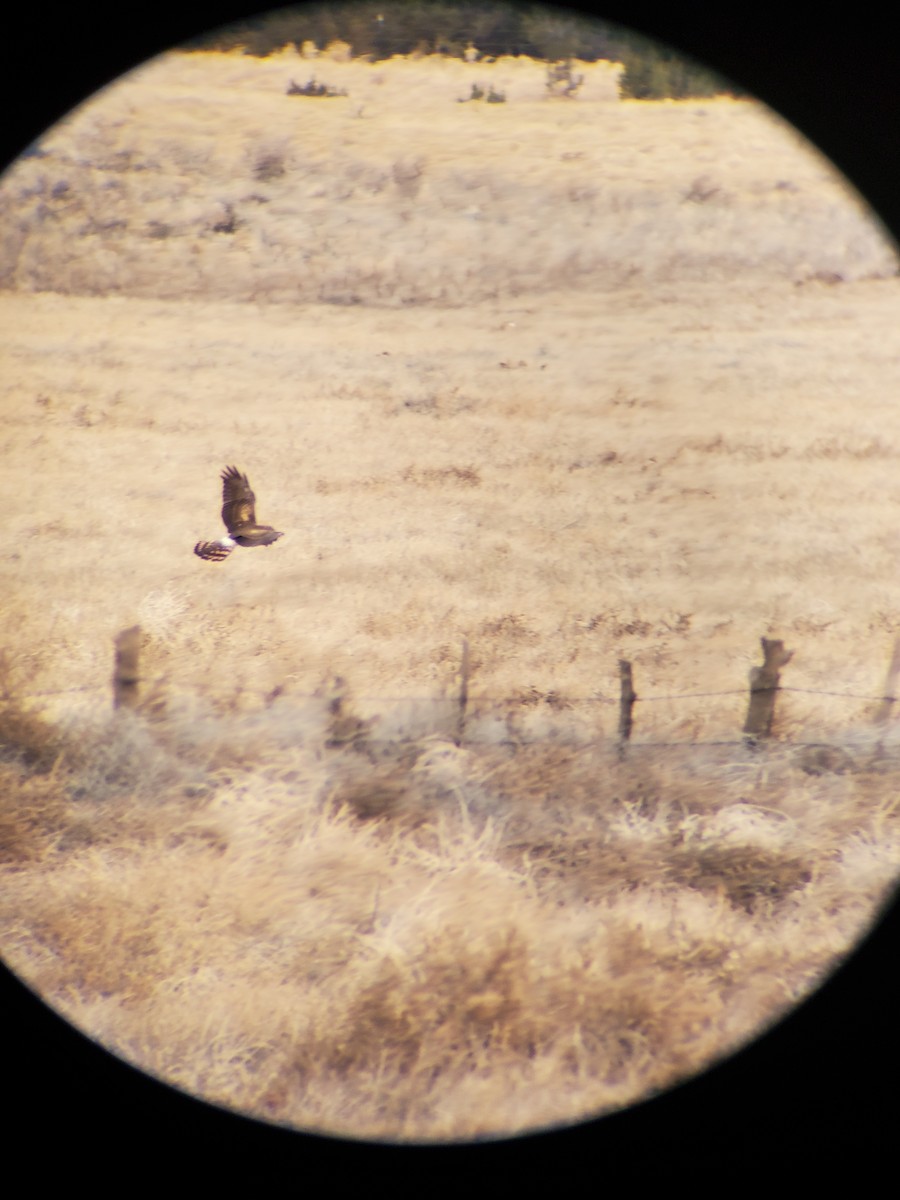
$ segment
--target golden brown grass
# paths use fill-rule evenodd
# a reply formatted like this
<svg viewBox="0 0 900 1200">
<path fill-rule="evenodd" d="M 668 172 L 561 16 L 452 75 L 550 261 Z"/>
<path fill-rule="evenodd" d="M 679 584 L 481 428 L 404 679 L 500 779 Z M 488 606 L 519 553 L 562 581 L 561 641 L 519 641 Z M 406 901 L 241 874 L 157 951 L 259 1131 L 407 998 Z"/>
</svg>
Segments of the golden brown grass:
<svg viewBox="0 0 900 1200">
<path fill-rule="evenodd" d="M 869 700 L 794 691 L 779 696 L 778 735 L 833 747 L 743 748 L 744 685 L 764 633 L 797 651 L 781 682 L 801 689 L 878 696 L 896 627 L 898 311 L 895 253 L 825 165 L 754 103 L 615 104 L 600 66 L 574 101 L 544 100 L 541 64 L 317 63 L 316 76 L 349 96 L 320 101 L 283 95 L 299 60 L 174 55 L 150 65 L 75 114 L 1 181 L 4 372 L 5 647 L 0 692 L 3 955 L 70 1019 L 141 1066 L 203 1096 L 285 1124 L 381 1138 L 468 1138 L 527 1129 L 612 1109 L 672 1084 L 748 1038 L 814 987 L 872 920 L 898 869 L 896 729 L 871 727 Z M 261 519 L 287 531 L 279 545 L 206 565 L 190 548 L 218 531 L 219 468 L 234 461 L 251 476 Z M 109 712 L 113 635 L 136 622 L 144 629 L 142 712 Z M 632 660 L 639 697 L 634 749 L 620 762 L 614 742 L 619 657 Z M 463 745 L 453 744 L 461 639 L 471 643 L 470 707 Z M 476 74 L 508 93 L 506 105 L 457 104 Z"/>
<path fill-rule="evenodd" d="M 671 1084 L 737 1044 L 809 991 L 871 918 L 896 868 L 896 751 L 858 754 L 851 770 L 812 776 L 794 750 L 693 752 L 678 759 L 644 751 L 625 764 L 599 746 L 462 746 L 435 740 L 325 751 L 296 710 L 264 723 L 240 716 L 213 722 L 142 722 L 123 713 L 80 740 L 80 753 L 51 777 L 7 767 L 6 811 L 23 826 L 7 847 L 3 906 L 4 951 L 29 982 L 80 1025 L 126 1057 L 200 1095 L 278 1122 L 371 1138 L 464 1138 L 536 1127 L 616 1107 Z"/>
</svg>

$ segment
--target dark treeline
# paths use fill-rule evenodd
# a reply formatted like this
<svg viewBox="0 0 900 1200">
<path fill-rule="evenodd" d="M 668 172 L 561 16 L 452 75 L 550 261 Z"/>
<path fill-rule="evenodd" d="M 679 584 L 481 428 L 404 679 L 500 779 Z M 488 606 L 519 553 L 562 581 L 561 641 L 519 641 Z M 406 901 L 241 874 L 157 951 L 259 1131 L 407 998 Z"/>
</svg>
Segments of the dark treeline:
<svg viewBox="0 0 900 1200">
<path fill-rule="evenodd" d="M 239 51 L 262 58 L 292 45 L 299 50 L 306 41 L 321 49 L 335 41 L 349 43 L 353 57 L 366 56 L 374 60 L 415 53 L 463 57 L 472 46 L 484 57 L 525 55 L 552 63 L 575 58 L 585 61 L 608 60 L 623 62 L 622 95 L 635 98 L 705 96 L 737 90 L 719 77 L 673 51 L 621 27 L 561 9 L 466 0 L 445 3 L 440 0 L 359 0 L 343 3 L 315 3 L 274 11 L 213 31 L 193 40 L 187 48 Z"/>
</svg>

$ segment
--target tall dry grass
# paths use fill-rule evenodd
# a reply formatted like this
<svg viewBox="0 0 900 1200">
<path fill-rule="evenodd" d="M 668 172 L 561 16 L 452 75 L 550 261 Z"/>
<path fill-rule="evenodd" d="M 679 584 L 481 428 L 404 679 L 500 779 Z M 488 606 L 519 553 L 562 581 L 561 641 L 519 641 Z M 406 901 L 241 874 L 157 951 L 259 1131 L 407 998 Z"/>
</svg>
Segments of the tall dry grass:
<svg viewBox="0 0 900 1200">
<path fill-rule="evenodd" d="M 616 104 L 600 65 L 575 100 L 544 99 L 541 64 L 315 63 L 316 77 L 349 95 L 317 101 L 283 94 L 301 60 L 175 55 L 154 62 L 77 112 L 2 179 L 3 459 L 5 657 L 1 677 L 3 955 L 52 1004 L 131 1061 L 198 1094 L 276 1122 L 376 1138 L 468 1138 L 528 1129 L 616 1108 L 669 1085 L 743 1042 L 816 986 L 871 922 L 897 874 L 896 731 L 869 723 L 900 616 L 894 584 L 898 379 L 896 254 L 823 162 L 754 103 Z M 193 542 L 219 533 L 219 468 L 232 461 L 250 473 L 261 519 L 287 531 L 279 545 L 208 565 L 191 556 Z M 795 652 L 778 706 L 779 745 L 755 754 L 738 742 L 759 635 L 782 637 Z M 112 636 L 134 622 L 144 628 L 142 712 L 110 713 Z M 632 660 L 640 700 L 633 754 L 622 763 L 613 743 L 618 658 Z M 470 719 L 462 746 L 453 743 L 461 639 L 471 643 Z M 508 93 L 505 105 L 457 104 L 480 77 Z"/>
<path fill-rule="evenodd" d="M 624 766 L 609 750 L 550 743 L 460 747 L 439 739 L 337 746 L 326 739 L 327 713 L 276 702 L 264 717 L 181 711 L 148 724 L 126 712 L 78 731 L 48 774 L 9 760 L 4 768 L 10 833 L 4 840 L 4 952 L 31 984 L 71 1019 L 129 1060 L 195 1094 L 279 1123 L 370 1138 L 442 1140 L 505 1134 L 604 1112 L 671 1085 L 743 1041 L 809 992 L 871 920 L 897 869 L 896 746 L 858 746 L 855 760 L 816 772 L 794 751 L 638 755 Z"/>
</svg>

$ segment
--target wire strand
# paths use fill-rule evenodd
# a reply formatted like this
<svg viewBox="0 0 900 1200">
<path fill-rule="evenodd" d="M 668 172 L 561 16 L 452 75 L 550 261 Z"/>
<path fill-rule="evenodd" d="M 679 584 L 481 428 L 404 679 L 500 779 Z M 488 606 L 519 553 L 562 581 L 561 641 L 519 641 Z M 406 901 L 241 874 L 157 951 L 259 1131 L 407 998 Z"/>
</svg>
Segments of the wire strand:
<svg viewBox="0 0 900 1200">
<path fill-rule="evenodd" d="M 551 691 L 545 694 L 495 695 L 489 694 L 469 695 L 468 707 L 483 703 L 535 706 L 543 703 L 551 707 L 565 708 L 577 704 L 619 704 L 618 698 L 600 696 L 576 697 L 563 696 Z M 754 691 L 787 692 L 894 704 L 898 697 L 883 695 L 873 695 L 784 686 L 760 688 Z M 647 703 L 730 696 L 747 696 L 748 688 L 705 692 L 675 693 L 635 697 L 635 703 Z M 348 698 L 369 702 L 450 704 L 458 702 L 455 696 L 420 696 L 414 695 L 361 697 L 348 688 Z M 30 697 L 101 691 L 106 689 L 106 684 L 89 684 L 60 689 L 39 690 L 29 693 Z M 323 699 L 322 693 L 293 692 L 283 693 L 301 699 Z M 166 676 L 155 679 L 143 679 L 138 681 L 145 686 L 155 686 L 168 681 Z M 222 688 L 220 694 L 233 694 L 235 689 Z"/>
</svg>

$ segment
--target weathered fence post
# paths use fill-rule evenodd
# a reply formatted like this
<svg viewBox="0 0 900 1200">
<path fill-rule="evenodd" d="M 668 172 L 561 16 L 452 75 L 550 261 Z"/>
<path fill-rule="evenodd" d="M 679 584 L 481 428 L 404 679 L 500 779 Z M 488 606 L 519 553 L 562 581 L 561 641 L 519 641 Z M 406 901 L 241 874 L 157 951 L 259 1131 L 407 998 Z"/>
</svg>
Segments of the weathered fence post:
<svg viewBox="0 0 900 1200">
<path fill-rule="evenodd" d="M 874 716 L 875 723 L 885 723 L 891 716 L 896 699 L 895 693 L 898 676 L 900 672 L 900 636 L 895 640 L 892 658 L 887 671 L 881 702 Z"/>
<path fill-rule="evenodd" d="M 457 729 L 455 741 L 457 746 L 462 745 L 465 731 L 466 714 L 468 701 L 468 691 L 470 666 L 469 641 L 463 637 L 460 670 L 460 688 L 458 700 Z"/>
<path fill-rule="evenodd" d="M 633 727 L 633 717 L 632 710 L 637 698 L 633 685 L 632 664 L 625 660 L 619 660 L 620 684 L 620 705 L 618 733 L 619 737 L 619 754 L 623 755 Z"/>
<path fill-rule="evenodd" d="M 328 734 L 325 744 L 328 749 L 349 747 L 355 750 L 364 750 L 370 729 L 378 718 L 361 718 L 350 711 L 351 690 L 345 678 L 336 674 L 329 681 L 326 689 L 327 701 L 327 711 L 329 715 Z"/>
<path fill-rule="evenodd" d="M 135 708 L 138 699 L 140 642 L 141 628 L 136 625 L 120 632 L 115 639 L 115 653 L 113 682 L 113 700 L 114 710 L 122 707 Z"/>
<path fill-rule="evenodd" d="M 750 669 L 750 695 L 748 711 L 743 731 L 748 737 L 748 741 L 771 736 L 774 715 L 775 699 L 779 684 L 780 668 L 786 665 L 793 656 L 793 651 L 785 651 L 783 640 L 770 640 L 763 637 L 761 641 L 764 658 L 763 666 Z"/>
</svg>

